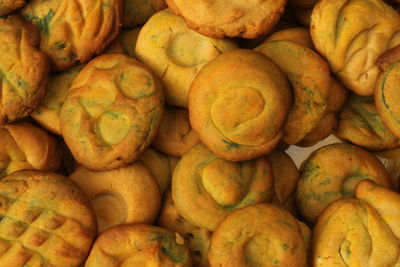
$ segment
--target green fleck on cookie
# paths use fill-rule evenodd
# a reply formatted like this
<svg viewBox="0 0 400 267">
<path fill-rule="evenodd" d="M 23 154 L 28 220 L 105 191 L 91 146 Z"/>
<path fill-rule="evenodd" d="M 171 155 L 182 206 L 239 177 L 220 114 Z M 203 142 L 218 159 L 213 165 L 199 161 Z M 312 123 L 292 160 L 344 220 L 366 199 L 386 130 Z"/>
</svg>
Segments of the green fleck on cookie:
<svg viewBox="0 0 400 267">
<path fill-rule="evenodd" d="M 32 22 L 33 23 L 39 28 L 40 32 L 46 35 L 50 34 L 49 33 L 49 25 L 51 21 L 55 14 L 55 12 L 51 9 L 50 9 L 46 16 L 42 18 L 37 17 L 37 16 L 30 13 L 23 15 L 24 19 L 25 19 Z"/>
<path fill-rule="evenodd" d="M 66 43 L 65 43 L 61 41 L 57 41 L 56 43 L 55 41 L 55 45 L 58 50 L 62 50 L 63 49 L 67 46 Z"/>
</svg>

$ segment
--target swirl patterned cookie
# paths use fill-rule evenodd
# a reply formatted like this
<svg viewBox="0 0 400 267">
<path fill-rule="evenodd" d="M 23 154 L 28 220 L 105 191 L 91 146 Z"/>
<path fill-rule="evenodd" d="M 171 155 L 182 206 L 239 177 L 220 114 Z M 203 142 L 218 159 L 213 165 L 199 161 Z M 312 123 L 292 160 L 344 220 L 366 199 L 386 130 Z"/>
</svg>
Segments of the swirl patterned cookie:
<svg viewBox="0 0 400 267">
<path fill-rule="evenodd" d="M 87 168 L 94 170 L 108 170 L 126 165 L 137 159 L 150 144 L 156 133 L 161 122 L 164 110 L 162 86 L 157 77 L 145 66 L 131 57 L 120 54 L 109 54 L 97 57 L 85 66 L 75 79 L 60 112 L 61 130 L 66 143 L 77 161 Z"/>
</svg>

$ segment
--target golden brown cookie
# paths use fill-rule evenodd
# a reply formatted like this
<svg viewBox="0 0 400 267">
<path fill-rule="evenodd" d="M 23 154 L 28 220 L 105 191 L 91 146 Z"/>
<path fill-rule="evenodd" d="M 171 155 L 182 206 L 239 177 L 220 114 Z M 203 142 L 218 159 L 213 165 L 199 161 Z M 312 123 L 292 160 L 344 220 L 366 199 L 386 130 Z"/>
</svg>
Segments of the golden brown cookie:
<svg viewBox="0 0 400 267">
<path fill-rule="evenodd" d="M 0 200 L 1 204 L 0 215 L 0 266 L 58 266 L 63 267 L 80 266 L 88 255 L 97 231 L 96 217 L 88 199 L 78 186 L 63 176 L 53 173 L 33 171 L 22 171 L 9 175 L 0 181 Z"/>
<path fill-rule="evenodd" d="M 157 216 L 161 203 L 161 195 L 156 180 L 146 166 L 140 162 L 136 162 L 128 166 L 108 171 L 98 172 L 79 167 L 68 177 L 73 181 L 79 185 L 89 198 L 94 208 L 97 219 L 99 233 L 115 225 L 126 223 L 153 223 Z"/>
<path fill-rule="evenodd" d="M 265 267 L 274 266 L 278 266 L 305 267 L 307 259 L 305 242 L 299 223 L 291 214 L 279 207 L 271 204 L 260 204 L 246 207 L 245 207 L 234 212 L 219 224 L 212 237 L 209 255 L 210 266 L 215 267 L 232 267 L 255 266 Z"/>
<path fill-rule="evenodd" d="M 123 4 L 123 0 L 76 0 L 72 1 L 46 0 L 31 0 L 20 12 L 24 18 L 37 26 L 40 32 L 41 39 L 39 48 L 49 56 L 52 70 L 57 71 L 65 70 L 79 63 L 84 63 L 107 48 L 117 36 L 120 30 L 122 20 Z"/>
<path fill-rule="evenodd" d="M 282 136 L 282 126 L 286 119 L 292 100 L 290 88 L 284 74 L 272 61 L 262 54 L 251 50 L 240 49 L 227 52 L 217 57 L 202 69 L 192 84 L 189 97 L 189 109 L 190 123 L 203 143 L 216 154 L 227 160 L 236 161 L 246 160 L 258 157 L 271 151 L 276 147 Z"/>
<path fill-rule="evenodd" d="M 173 267 L 192 267 L 191 258 L 189 250 L 184 243 L 184 239 L 179 235 L 169 230 L 154 226 L 142 224 L 125 224 L 113 227 L 102 233 L 97 239 L 86 262 L 85 267 L 104 267 L 133 266 L 137 267 L 148 266 Z"/>
<path fill-rule="evenodd" d="M 182 18 L 173 14 L 168 8 L 157 13 L 142 27 L 137 40 L 135 52 L 138 59 L 142 62 L 150 67 L 161 79 L 165 88 L 165 95 L 167 104 L 183 107 L 187 107 L 188 103 L 188 95 L 190 86 L 199 71 L 209 62 L 217 56 L 227 51 L 237 48 L 236 44 L 233 40 L 225 39 L 215 39 L 207 37 L 189 29 Z"/>
<path fill-rule="evenodd" d="M 292 86 L 294 93 L 294 102 L 284 126 L 284 131 L 282 140 L 289 145 L 299 143 L 309 133 L 316 128 L 319 122 L 325 114 L 327 110 L 328 98 L 331 86 L 331 81 L 329 67 L 322 57 L 310 49 L 292 41 L 282 40 L 277 41 L 270 41 L 258 46 L 255 50 L 260 52 L 272 59 L 286 74 Z"/>
<path fill-rule="evenodd" d="M 153 14 L 167 7 L 165 0 L 124 0 L 125 3 L 124 8 L 125 6 L 124 13 L 123 22 L 122 26 L 127 28 L 131 28 L 135 27 L 139 25 L 143 25 Z"/>
<path fill-rule="evenodd" d="M 0 16 L 2 16 L 10 13 L 25 5 L 27 1 L 25 0 L 0 0 Z"/>
<path fill-rule="evenodd" d="M 298 210 L 306 221 L 314 223 L 325 207 L 335 201 L 343 198 L 352 197 L 354 194 L 354 189 L 358 182 L 365 179 L 370 179 L 387 188 L 390 188 L 390 178 L 385 168 L 379 160 L 371 153 L 358 147 L 348 144 L 338 143 L 325 146 L 313 152 L 303 163 L 300 169 L 300 179 L 297 186 L 296 196 Z"/>
<path fill-rule="evenodd" d="M 137 27 L 138 28 L 130 29 L 126 29 L 121 31 L 117 38 L 122 44 L 124 50 L 126 55 L 136 58 L 135 50 L 136 44 L 141 28 Z"/>
<path fill-rule="evenodd" d="M 61 154 L 56 141 L 55 138 L 42 129 L 28 123 L 20 122 L 21 123 L 7 124 L 0 127 L 0 178 L 17 171 L 25 170 L 57 171 L 61 162 Z"/>
<path fill-rule="evenodd" d="M 195 131 L 191 127 L 189 119 L 189 114 L 187 109 L 180 108 L 167 105 L 164 116 L 159 129 L 152 143 L 152 146 L 163 153 L 177 157 L 180 157 L 184 155 L 193 147 L 200 142 L 199 138 Z"/>
<path fill-rule="evenodd" d="M 170 189 L 164 194 L 163 206 L 160 212 L 158 219 L 158 225 L 179 233 L 186 240 L 192 255 L 193 261 L 193 266 L 200 267 L 209 267 L 207 255 L 208 254 L 211 237 L 212 232 L 194 225 L 185 220 L 180 214 L 173 202 L 172 197 L 172 193 Z"/>
<path fill-rule="evenodd" d="M 150 144 L 156 133 L 161 122 L 164 109 L 162 90 L 162 85 L 156 76 L 145 66 L 131 57 L 120 54 L 109 54 L 97 57 L 85 66 L 75 79 L 60 112 L 61 130 L 66 143 L 77 161 L 87 168 L 94 170 L 108 170 L 126 165 L 137 159 L 140 155 Z"/>
<path fill-rule="evenodd" d="M 400 147 L 400 140 L 389 131 L 382 121 L 382 120 L 377 111 L 373 97 L 367 97 L 352 95 L 347 102 L 340 114 L 339 124 L 334 133 L 336 137 L 350 142 L 356 145 L 375 151 Z"/>
<path fill-rule="evenodd" d="M 378 57 L 388 49 L 392 48 L 400 43 L 400 16 L 396 11 L 382 0 L 372 0 L 368 1 L 358 0 L 321 0 L 316 5 L 313 10 L 311 22 L 311 35 L 316 48 L 327 60 L 332 70 L 346 87 L 360 95 L 373 95 L 378 77 L 381 71 L 376 64 Z"/>
<path fill-rule="evenodd" d="M 145 164 L 156 180 L 158 184 L 161 193 L 162 195 L 169 186 L 171 182 L 173 171 L 175 167 L 171 165 L 171 162 L 168 156 L 158 152 L 153 149 L 149 148 L 145 150 L 138 160 L 139 160 Z"/>
<path fill-rule="evenodd" d="M 268 42 L 269 41 L 274 41 L 287 40 L 295 42 L 310 49 L 314 49 L 314 45 L 313 45 L 309 29 L 302 27 L 296 27 L 292 28 L 289 28 L 278 31 L 272 34 L 266 38 L 263 42 L 264 43 Z"/>
<path fill-rule="evenodd" d="M 192 29 L 204 35 L 216 38 L 222 38 L 226 36 L 231 37 L 240 37 L 252 39 L 269 32 L 279 20 L 284 11 L 286 0 L 275 0 L 249 1 L 239 0 L 231 1 L 217 0 L 213 1 L 205 0 L 166 0 L 169 7 L 173 10 L 175 14 L 178 14 L 184 18 L 187 25 Z"/>
<path fill-rule="evenodd" d="M 258 203 L 268 202 L 272 201 L 273 195 L 273 176 L 271 166 L 269 160 L 265 157 L 243 162 L 232 162 L 224 160 L 220 158 L 209 150 L 203 144 L 199 144 L 182 157 L 178 163 L 174 171 L 172 181 L 172 188 L 173 200 L 180 214 L 189 222 L 197 226 L 213 231 L 221 221 L 233 211 L 242 207 Z"/>
<path fill-rule="evenodd" d="M 2 124 L 22 118 L 30 115 L 43 97 L 46 91 L 49 69 L 47 56 L 38 50 L 37 46 L 39 45 L 40 37 L 36 28 L 16 15 L 11 15 L 0 17 L 0 26 L 1 30 L 0 35 L 0 101 L 0 124 Z"/>
</svg>

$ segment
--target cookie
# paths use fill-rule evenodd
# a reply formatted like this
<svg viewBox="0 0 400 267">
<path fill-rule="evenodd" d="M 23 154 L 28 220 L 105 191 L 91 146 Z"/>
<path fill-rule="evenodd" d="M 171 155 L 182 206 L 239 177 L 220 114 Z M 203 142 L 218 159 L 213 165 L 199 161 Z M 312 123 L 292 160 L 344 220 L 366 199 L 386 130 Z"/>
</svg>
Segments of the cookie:
<svg viewBox="0 0 400 267">
<path fill-rule="evenodd" d="M 120 54 L 109 54 L 100 56 L 88 63 L 81 71 L 72 84 L 67 97 L 61 109 L 60 118 L 62 134 L 75 159 L 86 168 L 94 170 L 108 170 L 124 166 L 136 160 L 150 144 L 156 133 L 161 122 L 164 110 L 162 86 L 157 77 L 145 66 L 131 57 Z"/>
<path fill-rule="evenodd" d="M 20 171 L 6 177 L 0 181 L 1 206 L 0 213 L 1 217 L 0 224 L 0 249 L 1 253 L 0 260 L 0 266 L 79 266 L 83 263 L 90 251 L 91 246 L 97 231 L 96 217 L 88 199 L 79 187 L 65 177 L 54 173 L 31 171 Z"/>
<path fill-rule="evenodd" d="M 144 164 L 140 162 L 136 162 L 126 167 L 115 169 L 110 171 L 98 172 L 79 167 L 68 177 L 73 181 L 78 184 L 90 199 L 95 211 L 97 219 L 99 233 L 115 225 L 126 223 L 153 223 L 157 216 L 161 203 L 161 197 L 157 182 L 153 176 Z"/>
<path fill-rule="evenodd" d="M 184 242 L 183 238 L 177 234 L 169 230 L 154 226 L 142 224 L 125 224 L 113 227 L 102 233 L 97 239 L 86 262 L 85 267 L 101 267 L 106 266 L 110 267 L 125 266 L 160 266 L 183 267 L 192 267 L 190 254 L 188 249 Z"/>
<path fill-rule="evenodd" d="M 25 5 L 27 1 L 25 0 L 0 0 L 0 16 L 3 16 L 12 12 Z"/>
<path fill-rule="evenodd" d="M 138 28 L 130 29 L 126 29 L 121 31 L 117 38 L 121 43 L 123 47 L 125 54 L 132 57 L 136 58 L 135 50 L 136 44 L 141 28 L 137 27 Z"/>
<path fill-rule="evenodd" d="M 37 106 L 45 94 L 47 85 L 49 68 L 47 56 L 38 50 L 40 38 L 38 31 L 34 26 L 26 22 L 17 15 L 8 15 L 10 16 L 0 17 L 0 25 L 1 29 L 0 36 L 0 75 L 1 93 L 0 116 L 0 124 L 2 124 L 22 118 L 30 115 Z"/>
<path fill-rule="evenodd" d="M 245 207 L 234 212 L 219 224 L 212 236 L 209 256 L 210 266 L 232 267 L 253 266 L 285 266 L 302 267 L 306 265 L 307 256 L 306 253 L 306 247 L 302 231 L 298 221 L 288 212 L 277 206 L 270 204 L 259 204 L 251 206 Z"/>
<path fill-rule="evenodd" d="M 370 179 L 387 188 L 391 188 L 389 175 L 381 162 L 371 153 L 358 147 L 348 144 L 338 143 L 325 146 L 313 152 L 303 163 L 300 169 L 300 179 L 297 186 L 296 194 L 297 206 L 300 213 L 306 221 L 314 223 L 323 210 L 331 203 L 337 200 L 354 196 L 354 189 L 358 182 L 365 179 Z"/>
<path fill-rule="evenodd" d="M 142 62 L 147 65 L 160 77 L 165 89 L 166 103 L 177 106 L 183 107 L 187 107 L 188 103 L 188 93 L 192 82 L 200 70 L 208 63 L 217 56 L 225 52 L 237 48 L 236 44 L 233 40 L 225 39 L 215 39 L 207 37 L 189 29 L 182 18 L 173 14 L 168 8 L 157 13 L 142 27 L 137 40 L 135 51 L 137 58 Z"/>
<path fill-rule="evenodd" d="M 264 43 L 271 41 L 287 40 L 295 42 L 310 49 L 314 49 L 314 47 L 309 30 L 307 28 L 299 27 L 295 27 L 293 28 L 289 28 L 278 31 L 272 34 L 266 38 L 263 42 Z"/>
<path fill-rule="evenodd" d="M 362 1 L 360 0 L 322 0 L 317 3 L 313 9 L 310 28 L 313 41 L 316 48 L 327 60 L 332 70 L 338 77 L 343 84 L 349 89 L 360 95 L 373 95 L 379 75 L 381 71 L 376 64 L 378 57 L 388 49 L 400 44 L 400 16 L 394 9 L 381 0 Z"/>
<path fill-rule="evenodd" d="M 193 266 L 202 267 L 209 267 L 209 264 L 207 256 L 208 254 L 210 244 L 212 232 L 194 225 L 185 220 L 180 214 L 173 202 L 172 197 L 172 193 L 170 189 L 164 194 L 163 206 L 160 212 L 159 216 L 157 220 L 157 224 L 178 233 L 186 240 L 192 255 L 193 261 Z"/>
<path fill-rule="evenodd" d="M 341 139 L 370 150 L 376 151 L 400 147 L 400 140 L 389 131 L 383 122 L 377 111 L 373 97 L 367 97 L 352 95 L 341 112 L 338 126 L 334 131 L 335 136 Z"/>
<path fill-rule="evenodd" d="M 279 20 L 284 11 L 286 0 L 280 0 L 254 1 L 250 2 L 241 0 L 237 1 L 228 1 L 218 0 L 214 1 L 204 0 L 191 1 L 183 0 L 166 0 L 169 7 L 177 14 L 183 17 L 187 25 L 192 29 L 204 35 L 216 38 L 222 38 L 226 36 L 231 37 L 240 37 L 252 39 L 269 32 Z"/>
<path fill-rule="evenodd" d="M 276 147 L 283 134 L 282 127 L 286 119 L 292 101 L 291 90 L 283 72 L 268 58 L 261 53 L 250 50 L 240 49 L 223 53 L 203 68 L 192 83 L 189 98 L 189 112 L 190 122 L 200 139 L 209 149 L 222 158 L 232 161 L 240 161 L 252 159 L 268 153 Z"/>
<path fill-rule="evenodd" d="M 170 155 L 177 157 L 181 157 L 187 153 L 190 149 L 200 142 L 199 138 L 195 131 L 191 127 L 189 119 L 189 114 L 187 109 L 180 108 L 167 105 L 164 116 L 159 129 L 152 143 L 152 146 L 161 152 Z"/>
<path fill-rule="evenodd" d="M 313 51 L 295 42 L 283 40 L 277 41 L 270 41 L 258 46 L 255 50 L 260 52 L 267 56 L 271 59 L 286 73 L 294 92 L 294 102 L 283 128 L 283 136 L 282 140 L 289 145 L 299 143 L 309 133 L 316 128 L 319 122 L 325 114 L 327 110 L 328 98 L 331 86 L 331 81 L 329 67 L 322 57 Z"/>
<path fill-rule="evenodd" d="M 109 46 L 117 36 L 120 30 L 123 13 L 123 0 L 82 0 L 70 1 L 48 0 L 31 0 L 20 12 L 24 19 L 31 22 L 36 25 L 40 32 L 40 49 L 49 56 L 52 70 L 57 71 L 65 70 L 75 65 L 89 61 L 93 57 L 99 54 Z"/>
<path fill-rule="evenodd" d="M 268 202 L 272 201 L 273 195 L 273 179 L 271 166 L 269 160 L 265 157 L 238 163 L 224 160 L 219 157 L 206 148 L 203 144 L 199 144 L 182 157 L 178 163 L 173 174 L 172 183 L 172 188 L 173 200 L 180 214 L 190 223 L 203 228 L 213 231 L 221 221 L 233 211 L 242 207 L 259 203 Z"/>
<path fill-rule="evenodd" d="M 0 178 L 20 170 L 29 170 L 56 171 L 60 167 L 61 159 L 61 154 L 56 141 L 55 138 L 42 129 L 28 123 L 20 122 L 21 123 L 7 124 L 0 127 Z"/>
<path fill-rule="evenodd" d="M 128 28 L 133 28 L 139 25 L 143 25 L 153 14 L 167 7 L 165 0 L 124 0 L 125 4 L 124 5 L 125 9 L 124 10 L 123 22 L 122 26 Z"/>
</svg>

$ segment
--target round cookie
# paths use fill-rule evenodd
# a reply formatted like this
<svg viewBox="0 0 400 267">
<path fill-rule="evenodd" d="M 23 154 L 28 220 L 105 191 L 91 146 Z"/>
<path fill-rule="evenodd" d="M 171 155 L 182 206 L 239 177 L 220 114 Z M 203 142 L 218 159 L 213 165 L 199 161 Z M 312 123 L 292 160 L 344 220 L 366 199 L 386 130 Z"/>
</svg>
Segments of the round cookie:
<svg viewBox="0 0 400 267">
<path fill-rule="evenodd" d="M 169 230 L 154 226 L 142 224 L 126 224 L 113 227 L 100 234 L 96 241 L 86 262 L 85 267 L 96 267 L 141 266 L 149 266 L 188 267 L 192 266 L 190 254 L 188 249 L 184 242 L 183 238 L 177 234 Z"/>
<path fill-rule="evenodd" d="M 302 267 L 306 266 L 307 257 L 306 252 L 306 247 L 302 231 L 298 221 L 288 212 L 277 206 L 270 204 L 259 204 L 251 206 L 245 207 L 234 212 L 219 224 L 212 237 L 209 255 L 210 266 L 232 267 L 253 266 L 267 267 L 272 266 L 283 266 Z"/>
<path fill-rule="evenodd" d="M 48 0 L 31 0 L 20 12 L 24 18 L 37 26 L 41 34 L 40 49 L 49 56 L 52 70 L 57 71 L 65 70 L 79 63 L 84 63 L 90 60 L 94 56 L 99 54 L 109 46 L 117 36 L 120 30 L 122 20 L 123 4 L 123 0 L 78 0 L 70 1 Z"/>
<path fill-rule="evenodd" d="M 226 36 L 231 37 L 240 37 L 252 39 L 269 32 L 279 20 L 284 11 L 286 0 L 271 0 L 253 1 L 237 0 L 231 1 L 217 0 L 213 1 L 205 0 L 166 0 L 169 7 L 177 14 L 181 15 L 185 20 L 186 24 L 192 29 L 204 35 L 216 38 L 222 38 Z"/>
<path fill-rule="evenodd" d="M 207 149 L 203 144 L 199 144 L 180 159 L 174 171 L 172 181 L 172 188 L 173 200 L 180 214 L 189 222 L 197 226 L 213 231 L 221 221 L 233 211 L 242 207 L 254 204 L 272 201 L 273 195 L 273 179 L 271 166 L 269 160 L 265 157 L 239 163 L 227 161 L 220 158 Z"/>
<path fill-rule="evenodd" d="M 93 60 L 84 67 L 74 81 L 69 91 L 60 113 L 61 128 L 63 136 L 75 159 L 85 167 L 94 170 L 108 170 L 126 165 L 137 159 L 140 155 L 150 144 L 156 133 L 161 122 L 164 109 L 162 89 L 162 85 L 156 76 L 142 64 L 129 56 L 118 54 L 109 54 L 100 56 Z"/>
<path fill-rule="evenodd" d="M 388 49 L 400 44 L 400 16 L 396 11 L 382 0 L 372 0 L 368 1 L 358 0 L 321 0 L 315 6 L 312 13 L 311 24 L 310 28 L 313 41 L 316 48 L 327 60 L 332 70 L 346 87 L 360 95 L 373 95 L 375 90 L 377 80 L 381 71 L 376 64 L 378 57 Z"/>
<path fill-rule="evenodd" d="M 354 189 L 358 182 L 365 179 L 370 179 L 387 188 L 390 188 L 390 178 L 385 168 L 379 160 L 371 153 L 365 150 L 349 144 L 338 143 L 325 146 L 313 152 L 303 163 L 300 169 L 300 179 L 297 186 L 296 196 L 297 204 L 300 213 L 307 222 L 315 222 L 325 207 L 337 200 L 348 197 L 354 196 Z"/>
<path fill-rule="evenodd" d="M 157 182 L 151 173 L 142 162 L 136 162 L 128 166 L 109 171 L 97 172 L 86 169 L 80 166 L 68 177 L 73 181 L 79 185 L 89 198 L 94 208 L 97 219 L 99 233 L 115 225 L 126 223 L 153 223 L 157 216 L 161 203 L 161 197 Z"/>
<path fill-rule="evenodd" d="M 167 7 L 165 0 L 124 0 L 125 3 L 124 8 L 125 6 L 122 26 L 127 28 L 131 28 L 135 27 L 139 25 L 143 25 L 153 14 Z"/>
<path fill-rule="evenodd" d="M 25 5 L 27 1 L 25 0 L 0 0 L 0 16 L 3 16 L 16 10 L 21 7 Z"/>
<path fill-rule="evenodd" d="M 215 39 L 207 37 L 189 29 L 181 17 L 174 15 L 168 8 L 155 14 L 142 28 L 137 39 L 135 51 L 137 58 L 142 62 L 147 65 L 160 77 L 165 89 L 166 103 L 182 107 L 187 107 L 189 89 L 194 79 L 199 71 L 214 58 L 223 53 L 237 48 L 236 44 L 233 40 L 225 39 Z"/>
<path fill-rule="evenodd" d="M 203 68 L 192 83 L 189 98 L 189 116 L 192 127 L 197 133 L 202 142 L 217 155 L 227 160 L 236 161 L 242 161 L 258 157 L 272 151 L 278 144 L 282 136 L 282 126 L 286 119 L 292 100 L 291 91 L 283 72 L 269 59 L 261 53 L 250 50 L 239 49 L 223 53 Z"/>
<path fill-rule="evenodd" d="M 152 143 L 152 146 L 163 153 L 177 157 L 181 157 L 187 153 L 190 149 L 200 142 L 199 138 L 195 131 L 192 128 L 190 124 L 188 110 L 186 109 L 170 106 L 166 106 L 165 113 L 159 129 Z"/>
<path fill-rule="evenodd" d="M 0 178 L 20 170 L 30 170 L 53 171 L 57 171 L 61 162 L 61 154 L 56 141 L 55 138 L 42 129 L 28 123 L 20 122 L 21 123 L 7 124 L 0 127 Z"/>
<path fill-rule="evenodd" d="M 289 145 L 298 143 L 309 133 L 316 127 L 327 111 L 328 98 L 331 87 L 331 81 L 329 67 L 322 57 L 310 49 L 292 41 L 282 40 L 277 41 L 269 41 L 254 49 L 262 53 L 271 59 L 286 73 L 294 92 L 294 103 L 289 112 L 288 117 L 284 125 L 284 131 L 282 140 Z"/>
<path fill-rule="evenodd" d="M 271 41 L 277 41 L 286 40 L 295 42 L 310 49 L 314 49 L 314 45 L 313 45 L 310 33 L 308 29 L 303 27 L 296 27 L 292 28 L 289 28 L 278 31 L 272 34 L 265 39 L 262 43 L 265 43 Z"/>
<path fill-rule="evenodd" d="M 158 219 L 158 225 L 179 233 L 186 240 L 192 255 L 193 259 L 193 266 L 200 267 L 209 267 L 209 264 L 207 256 L 211 239 L 212 232 L 194 225 L 185 220 L 180 214 L 173 202 L 172 197 L 172 193 L 169 189 L 164 195 L 163 206 L 160 212 Z"/>
<path fill-rule="evenodd" d="M 0 124 L 2 124 L 22 118 L 30 115 L 43 97 L 46 91 L 49 69 L 47 56 L 37 49 L 40 39 L 38 31 L 34 26 L 26 22 L 17 15 L 10 15 L 8 16 L 0 17 L 0 91 Z"/>
<path fill-rule="evenodd" d="M 88 255 L 97 231 L 96 216 L 87 198 L 80 188 L 65 177 L 54 173 L 31 171 L 20 171 L 6 177 L 0 181 L 0 200 L 1 204 L 0 213 L 0 266 L 58 266 L 63 267 L 80 266 Z"/>
<path fill-rule="evenodd" d="M 354 144 L 373 151 L 382 150 L 400 147 L 400 140 L 387 129 L 377 111 L 373 97 L 367 97 L 352 95 L 347 102 L 340 114 L 339 124 L 338 125 L 334 132 L 335 136 L 343 140 L 349 141 Z"/>
</svg>

